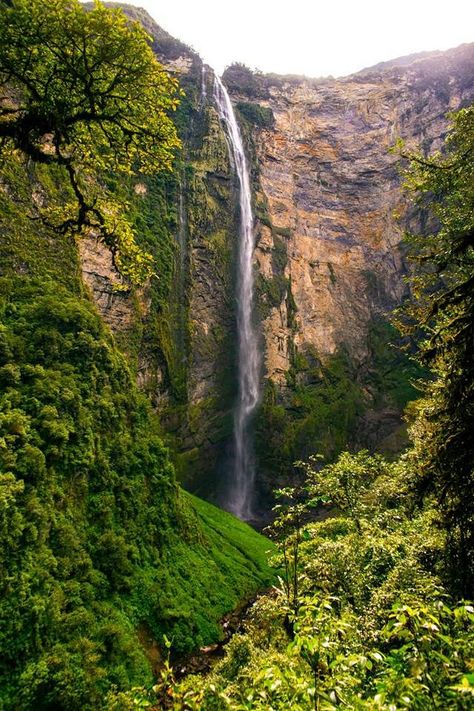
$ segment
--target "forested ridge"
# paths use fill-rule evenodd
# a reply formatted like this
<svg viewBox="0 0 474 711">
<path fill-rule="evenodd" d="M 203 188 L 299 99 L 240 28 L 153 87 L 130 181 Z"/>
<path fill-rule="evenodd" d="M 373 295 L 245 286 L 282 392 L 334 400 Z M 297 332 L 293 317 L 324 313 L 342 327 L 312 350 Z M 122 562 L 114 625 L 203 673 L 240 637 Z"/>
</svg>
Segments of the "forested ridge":
<svg viewBox="0 0 474 711">
<path fill-rule="evenodd" d="M 409 447 L 391 460 L 369 451 L 344 451 L 328 462 L 318 451 L 297 465 L 297 474 L 276 494 L 278 502 L 264 538 L 230 515 L 184 492 L 178 484 L 159 418 L 137 383 L 133 347 L 117 341 L 103 322 L 80 276 L 77 240 L 94 237 L 107 246 L 118 274 L 117 291 L 141 287 L 157 279 L 163 304 L 172 272 L 175 188 L 173 175 L 181 158 L 175 111 L 186 97 L 152 54 L 146 32 L 117 9 L 97 3 L 86 12 L 77 0 L 5 0 L 0 3 L 0 649 L 0 709 L 126 710 L 135 708 L 215 710 L 404 709 L 471 709 L 474 695 L 474 545 L 473 463 L 474 459 L 474 108 L 467 107 L 454 114 L 442 151 L 432 156 L 397 145 L 405 193 L 424 215 L 423 231 L 405 237 L 411 265 L 410 297 L 392 318 L 412 357 L 418 398 L 408 406 Z M 182 658 L 222 637 L 219 619 L 262 589 L 222 654 L 205 673 L 179 677 Z M 155 212 L 136 196 L 136 181 L 147 186 Z"/>
</svg>

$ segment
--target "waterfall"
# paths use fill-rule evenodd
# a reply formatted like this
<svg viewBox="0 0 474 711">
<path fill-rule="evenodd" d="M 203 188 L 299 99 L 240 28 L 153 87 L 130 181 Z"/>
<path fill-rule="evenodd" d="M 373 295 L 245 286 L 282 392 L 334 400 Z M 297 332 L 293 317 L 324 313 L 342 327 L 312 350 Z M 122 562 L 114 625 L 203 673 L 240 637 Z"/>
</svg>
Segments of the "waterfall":
<svg viewBox="0 0 474 711">
<path fill-rule="evenodd" d="M 206 65 L 202 64 L 201 77 L 201 104 L 203 107 L 206 103 L 207 97 L 207 72 Z"/>
<path fill-rule="evenodd" d="M 260 361 L 257 336 L 253 323 L 254 282 L 252 261 L 255 244 L 249 172 L 240 131 L 228 93 L 220 79 L 215 76 L 215 99 L 221 121 L 225 127 L 228 140 L 230 156 L 238 178 L 239 187 L 240 219 L 237 268 L 237 332 L 238 348 L 237 357 L 238 379 L 238 393 L 234 416 L 232 476 L 230 480 L 224 504 L 226 508 L 243 520 L 249 520 L 253 518 L 255 466 L 251 424 L 259 399 Z"/>
</svg>

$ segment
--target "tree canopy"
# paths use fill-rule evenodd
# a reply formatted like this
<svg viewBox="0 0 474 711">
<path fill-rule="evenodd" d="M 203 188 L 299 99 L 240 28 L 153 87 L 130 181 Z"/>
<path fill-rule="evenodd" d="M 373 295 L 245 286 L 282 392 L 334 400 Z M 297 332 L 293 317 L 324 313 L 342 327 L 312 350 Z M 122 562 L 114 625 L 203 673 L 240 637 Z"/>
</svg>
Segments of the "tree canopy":
<svg viewBox="0 0 474 711">
<path fill-rule="evenodd" d="M 416 419 L 411 431 L 421 490 L 435 492 L 450 539 L 450 562 L 453 578 L 461 593 L 469 595 L 474 577 L 474 499 L 472 491 L 474 452 L 474 150 L 474 107 L 463 109 L 456 114 L 446 141 L 444 154 L 427 159 L 419 154 L 412 154 L 406 174 L 407 182 L 419 205 L 428 211 L 431 233 L 411 235 L 411 257 L 419 266 L 412 280 L 413 299 L 405 311 L 405 329 L 423 332 L 420 348 L 420 359 L 434 371 L 435 379 L 428 387 L 418 406 Z"/>
<path fill-rule="evenodd" d="M 180 144 L 170 113 L 178 106 L 180 91 L 176 79 L 172 78 L 157 61 L 149 44 L 149 38 L 139 23 L 129 21 L 120 8 L 107 8 L 97 0 L 89 12 L 76 0 L 13 0 L 0 3 L 0 139 L 3 152 L 19 151 L 33 162 L 59 165 L 66 174 L 73 193 L 68 204 L 50 209 L 43 216 L 57 229 L 79 231 L 85 227 L 93 228 L 110 246 L 120 267 L 131 277 L 139 280 L 150 273 L 149 259 L 136 248 L 131 229 L 123 218 L 121 206 L 115 202 L 104 184 L 104 176 L 110 171 L 127 174 L 134 172 L 151 173 L 170 168 L 175 150 Z"/>
</svg>

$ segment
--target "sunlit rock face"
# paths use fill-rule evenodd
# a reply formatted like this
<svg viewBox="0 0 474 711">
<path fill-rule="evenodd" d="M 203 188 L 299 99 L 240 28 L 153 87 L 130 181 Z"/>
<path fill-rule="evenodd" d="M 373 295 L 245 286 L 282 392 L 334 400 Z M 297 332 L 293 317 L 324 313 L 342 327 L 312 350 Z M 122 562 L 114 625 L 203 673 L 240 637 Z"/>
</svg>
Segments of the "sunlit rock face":
<svg viewBox="0 0 474 711">
<path fill-rule="evenodd" d="M 447 52 L 408 58 L 375 67 L 346 78 L 317 80 L 254 74 L 238 66 L 227 70 L 224 79 L 237 110 L 251 168 L 257 244 L 254 257 L 257 311 L 254 318 L 261 336 L 263 388 L 270 383 L 276 386 L 275 403 L 283 404 L 287 421 L 295 415 L 291 375 L 295 370 L 295 354 L 309 353 L 323 361 L 344 346 L 358 371 L 369 368 L 372 355 L 368 335 L 371 322 L 391 312 L 404 296 L 407 265 L 400 242 L 406 228 L 422 226 L 423 215 L 408 206 L 401 194 L 397 155 L 389 151 L 399 137 L 429 152 L 440 148 L 448 123 L 446 113 L 472 102 L 474 95 L 474 45 Z M 213 73 L 193 51 L 161 30 L 144 11 L 128 8 L 154 38 L 153 47 L 160 61 L 178 78 L 186 93 L 177 117 L 183 142 L 173 195 L 169 193 L 168 213 L 176 212 L 175 224 L 169 230 L 169 240 L 174 246 L 172 287 L 160 312 L 153 311 L 157 280 L 136 293 L 127 293 L 104 247 L 89 239 L 81 245 L 84 278 L 103 315 L 126 352 L 132 351 L 140 386 L 147 391 L 160 416 L 176 459 L 178 476 L 185 485 L 207 498 L 215 498 L 228 469 L 236 388 L 235 262 L 239 220 L 237 187 L 225 137 L 212 97 Z M 357 443 L 376 447 L 400 426 L 400 411 L 390 403 L 382 405 L 382 415 L 372 408 L 373 395 L 362 386 L 367 411 L 357 426 Z M 267 490 L 274 488 L 274 467 L 260 463 L 257 475 L 268 481 Z M 133 190 L 138 199 L 149 200 L 140 180 Z M 299 450 L 287 456 L 293 460 L 307 455 Z M 305 382 L 305 372 L 298 372 L 299 382 Z"/>
<path fill-rule="evenodd" d="M 474 95 L 474 45 L 466 45 L 448 52 L 409 58 L 380 65 L 343 79 L 310 80 L 302 78 L 247 74 L 241 68 L 229 69 L 225 78 L 236 102 L 249 102 L 271 110 L 274 126 L 253 128 L 261 202 L 266 203 L 266 219 L 274 229 L 262 226 L 255 261 L 262 274 L 271 278 L 272 231 L 284 236 L 287 254 L 285 275 L 289 280 L 296 309 L 295 324 L 288 325 L 286 294 L 280 305 L 272 305 L 263 323 L 267 377 L 282 383 L 290 362 L 287 345 L 290 337 L 299 349 L 310 343 L 322 356 L 333 353 L 342 342 L 348 345 L 354 358 L 361 360 L 367 357 L 366 325 L 373 317 L 389 311 L 403 299 L 405 264 L 400 242 L 406 228 L 420 217 L 408 211 L 400 190 L 397 154 L 389 151 L 400 137 L 408 147 L 421 146 L 428 154 L 440 148 L 447 126 L 446 113 L 471 103 Z"/>
</svg>

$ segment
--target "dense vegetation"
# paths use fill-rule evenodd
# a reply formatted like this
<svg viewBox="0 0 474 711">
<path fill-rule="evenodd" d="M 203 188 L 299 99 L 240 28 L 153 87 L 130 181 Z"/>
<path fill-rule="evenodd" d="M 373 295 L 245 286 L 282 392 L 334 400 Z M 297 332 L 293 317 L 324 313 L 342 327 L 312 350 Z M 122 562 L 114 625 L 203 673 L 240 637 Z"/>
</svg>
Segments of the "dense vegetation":
<svg viewBox="0 0 474 711">
<path fill-rule="evenodd" d="M 381 318 L 370 323 L 367 342 L 370 358 L 363 367 L 355 363 L 347 349 L 342 348 L 323 362 L 314 349 L 307 348 L 304 353 L 298 352 L 292 353 L 292 364 L 287 374 L 288 387 L 283 398 L 274 383 L 267 382 L 257 424 L 257 442 L 260 465 L 267 472 L 270 483 L 282 485 L 288 480 L 289 472 L 296 472 L 293 463 L 300 458 L 305 458 L 317 450 L 328 461 L 334 460 L 338 454 L 349 446 L 369 446 L 392 456 L 403 450 L 407 443 L 406 427 L 402 425 L 390 431 L 384 439 L 377 430 L 371 435 L 369 424 L 363 421 L 364 414 L 369 411 L 377 418 L 377 412 L 387 408 L 397 416 L 419 393 L 415 385 L 428 371 L 401 348 L 404 340 L 392 325 Z"/>
<path fill-rule="evenodd" d="M 443 558 L 446 534 L 436 526 L 436 512 L 431 505 L 417 506 L 407 462 L 388 463 L 380 457 L 361 452 L 357 455 L 343 454 L 337 463 L 321 469 L 317 460 L 304 466 L 308 475 L 306 491 L 285 490 L 284 504 L 274 527 L 281 551 L 275 562 L 284 568 L 280 587 L 270 596 L 261 597 L 252 608 L 243 631 L 232 639 L 223 658 L 206 678 L 193 677 L 175 685 L 168 671 L 159 689 L 172 687 L 175 702 L 162 707 L 177 709 L 287 710 L 306 711 L 313 709 L 470 709 L 473 700 L 472 647 L 474 640 L 474 606 L 452 599 L 445 584 Z M 318 522 L 309 523 L 304 511 L 323 502 L 338 506 L 338 512 Z"/>
<path fill-rule="evenodd" d="M 95 708 L 111 684 L 123 687 L 151 677 L 145 648 L 140 645 L 136 630 L 144 630 L 153 640 L 160 640 L 165 632 L 173 642 L 173 652 L 178 655 L 219 638 L 218 619 L 254 589 L 271 581 L 264 554 L 269 544 L 244 525 L 200 502 L 195 505 L 177 489 L 168 455 L 158 436 L 157 424 L 144 397 L 137 393 L 127 366 L 91 304 L 49 280 L 15 278 L 2 280 L 0 459 L 1 471 L 1 628 L 0 699 L 5 708 Z"/>
<path fill-rule="evenodd" d="M 471 709 L 473 697 L 474 606 L 462 598 L 472 594 L 472 542 L 473 470 L 472 441 L 473 209 L 474 109 L 461 110 L 455 117 L 444 156 L 410 155 L 406 178 L 417 199 L 432 215 L 433 234 L 412 236 L 412 257 L 423 265 L 415 270 L 412 301 L 399 317 L 404 330 L 419 337 L 419 361 L 433 370 L 422 397 L 412 409 L 411 448 L 395 462 L 389 462 L 379 455 L 342 453 L 336 462 L 323 466 L 318 454 L 301 465 L 303 484 L 283 489 L 270 532 L 279 545 L 275 563 L 282 572 L 279 588 L 255 602 L 243 629 L 227 646 L 226 654 L 209 675 L 176 682 L 168 664 L 150 696 L 136 688 L 128 698 L 147 703 L 173 709 L 287 710 L 332 709 Z"/>
</svg>

